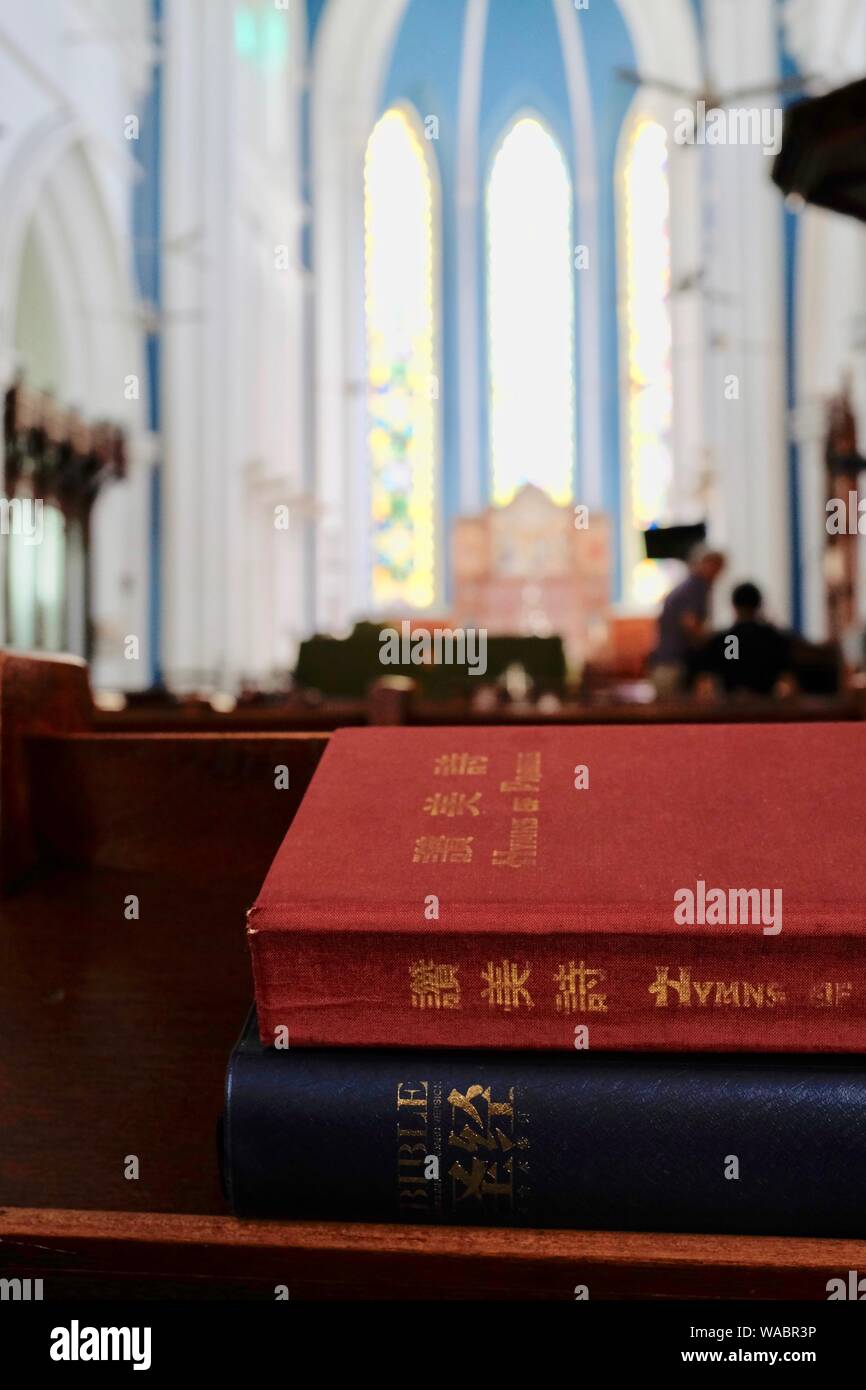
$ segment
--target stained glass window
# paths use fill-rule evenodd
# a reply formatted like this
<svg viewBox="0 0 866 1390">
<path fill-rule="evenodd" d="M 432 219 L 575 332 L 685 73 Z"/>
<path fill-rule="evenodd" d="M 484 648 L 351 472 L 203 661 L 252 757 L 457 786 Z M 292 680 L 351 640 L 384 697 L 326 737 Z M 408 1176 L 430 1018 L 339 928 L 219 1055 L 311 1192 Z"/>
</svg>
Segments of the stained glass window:
<svg viewBox="0 0 866 1390">
<path fill-rule="evenodd" d="M 419 609 L 430 608 L 436 595 L 436 497 L 438 445 L 438 417 L 436 251 L 436 192 L 430 147 L 422 132 L 405 109 L 394 107 L 381 116 L 369 139 L 365 163 L 365 265 L 370 516 L 372 531 L 371 600 L 378 609 L 396 605 Z"/>
<path fill-rule="evenodd" d="M 673 482 L 672 424 L 673 410 L 670 215 L 667 133 L 661 123 L 641 116 L 631 130 L 625 163 L 622 196 L 622 241 L 624 277 L 623 324 L 627 384 L 625 457 L 627 470 L 627 531 L 625 543 L 627 597 L 642 605 L 654 603 L 671 587 L 670 562 L 653 562 L 641 557 L 639 531 L 667 522 Z"/>
<path fill-rule="evenodd" d="M 527 115 L 515 121 L 502 141 L 492 164 L 486 195 L 490 462 L 492 499 L 497 506 L 507 503 L 522 484 L 530 481 L 546 491 L 559 504 L 572 499 L 575 452 L 573 241 L 572 184 L 560 146 L 539 119 Z"/>
</svg>

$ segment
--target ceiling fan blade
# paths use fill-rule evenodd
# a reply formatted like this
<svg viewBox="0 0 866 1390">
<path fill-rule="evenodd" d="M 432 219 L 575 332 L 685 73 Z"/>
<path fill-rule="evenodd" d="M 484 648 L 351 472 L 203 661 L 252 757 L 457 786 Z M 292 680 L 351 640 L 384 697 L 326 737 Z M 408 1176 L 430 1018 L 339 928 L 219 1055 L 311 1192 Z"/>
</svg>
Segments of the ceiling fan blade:
<svg viewBox="0 0 866 1390">
<path fill-rule="evenodd" d="M 618 68 L 617 75 L 621 78 L 628 81 L 638 87 L 650 87 L 660 91 L 668 93 L 691 102 L 696 99 L 696 95 L 671 81 L 643 76 L 634 70 Z"/>
<path fill-rule="evenodd" d="M 808 73 L 799 75 L 787 77 L 783 79 L 775 85 L 774 89 L 779 92 L 801 90 L 813 83 L 823 83 L 825 79 L 823 79 L 819 73 Z"/>
<path fill-rule="evenodd" d="M 807 83 L 816 80 L 815 76 L 804 75 L 777 80 L 769 80 L 765 85 L 753 85 L 728 92 L 718 98 L 720 105 L 728 105 L 735 101 L 750 97 L 773 93 L 782 94 L 789 92 L 802 92 L 806 94 Z"/>
</svg>

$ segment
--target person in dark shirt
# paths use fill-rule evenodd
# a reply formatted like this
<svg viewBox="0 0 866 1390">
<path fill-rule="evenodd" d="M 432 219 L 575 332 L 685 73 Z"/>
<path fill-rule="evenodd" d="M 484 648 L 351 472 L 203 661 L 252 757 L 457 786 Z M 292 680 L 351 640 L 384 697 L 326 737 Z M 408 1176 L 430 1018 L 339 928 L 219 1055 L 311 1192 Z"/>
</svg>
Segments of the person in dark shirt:
<svg viewBox="0 0 866 1390">
<path fill-rule="evenodd" d="M 731 596 L 736 620 L 731 627 L 713 635 L 695 655 L 694 668 L 698 676 L 711 677 L 720 689 L 729 694 L 739 692 L 764 696 L 776 693 L 786 693 L 793 685 L 791 670 L 792 644 L 790 636 L 762 617 L 762 595 L 755 583 L 745 582 L 735 586 Z"/>
<path fill-rule="evenodd" d="M 694 654 L 707 636 L 706 628 L 712 586 L 724 566 L 725 558 L 720 552 L 699 546 L 689 555 L 689 575 L 668 594 L 663 603 L 658 622 L 658 642 L 651 658 L 651 676 L 658 695 L 662 697 L 675 694 L 685 688 L 691 671 Z"/>
</svg>

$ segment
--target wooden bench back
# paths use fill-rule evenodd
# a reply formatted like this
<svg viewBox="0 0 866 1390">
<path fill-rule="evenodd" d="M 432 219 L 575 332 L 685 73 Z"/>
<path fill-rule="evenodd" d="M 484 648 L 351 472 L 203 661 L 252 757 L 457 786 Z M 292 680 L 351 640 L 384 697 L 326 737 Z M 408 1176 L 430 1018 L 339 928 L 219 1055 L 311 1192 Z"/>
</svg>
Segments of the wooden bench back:
<svg viewBox="0 0 866 1390">
<path fill-rule="evenodd" d="M 93 712 L 86 667 L 79 661 L 1 653 L 0 658 L 0 888 L 9 889 L 41 865 L 58 864 L 99 868 L 229 873 L 257 886 L 288 827 L 328 740 L 325 733 L 94 733 Z"/>
</svg>

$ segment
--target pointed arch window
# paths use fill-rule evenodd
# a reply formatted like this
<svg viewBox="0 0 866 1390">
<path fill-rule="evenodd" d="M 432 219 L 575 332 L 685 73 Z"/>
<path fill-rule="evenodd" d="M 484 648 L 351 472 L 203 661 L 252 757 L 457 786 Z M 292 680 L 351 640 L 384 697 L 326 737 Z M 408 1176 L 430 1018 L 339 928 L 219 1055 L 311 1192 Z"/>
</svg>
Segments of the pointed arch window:
<svg viewBox="0 0 866 1390">
<path fill-rule="evenodd" d="M 624 476 L 624 569 L 626 597 L 643 606 L 658 601 L 671 586 L 670 563 L 642 559 L 639 532 L 668 521 L 674 480 L 673 447 L 673 394 L 669 156 L 667 132 L 659 121 L 640 115 L 629 131 L 622 176 L 621 201 L 622 315 L 625 387 Z"/>
<path fill-rule="evenodd" d="M 491 496 L 495 505 L 506 504 L 521 485 L 530 481 L 546 491 L 555 502 L 564 503 L 572 499 L 575 456 L 573 233 L 573 189 L 562 149 L 544 124 L 532 115 L 516 119 L 502 139 L 492 164 L 486 192 L 487 301 Z"/>
<path fill-rule="evenodd" d="M 370 134 L 365 157 L 365 307 L 367 363 L 367 429 L 371 542 L 370 599 L 377 609 L 398 605 L 422 610 L 433 606 L 437 591 L 436 557 L 439 455 L 438 300 L 438 188 L 433 158 L 418 121 L 403 107 L 392 107 L 383 114 Z"/>
</svg>

